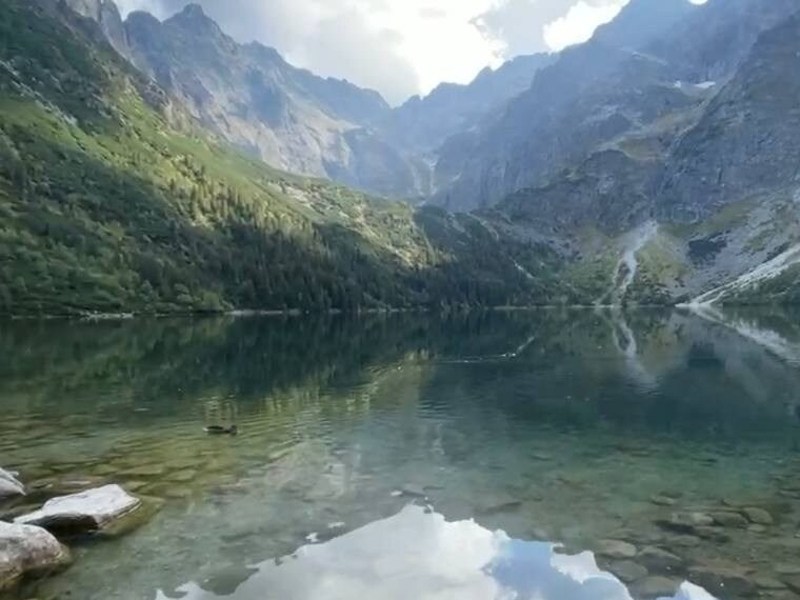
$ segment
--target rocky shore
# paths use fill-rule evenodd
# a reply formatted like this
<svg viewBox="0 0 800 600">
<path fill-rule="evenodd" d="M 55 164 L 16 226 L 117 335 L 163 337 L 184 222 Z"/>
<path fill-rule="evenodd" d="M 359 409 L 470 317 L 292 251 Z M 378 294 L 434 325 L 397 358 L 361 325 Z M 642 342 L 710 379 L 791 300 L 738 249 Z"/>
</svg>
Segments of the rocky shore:
<svg viewBox="0 0 800 600">
<path fill-rule="evenodd" d="M 152 516 L 152 503 L 128 493 L 119 485 L 111 484 L 61 496 L 54 496 L 40 506 L 36 503 L 15 504 L 6 514 L 0 514 L 0 593 L 13 591 L 27 579 L 45 577 L 56 573 L 71 565 L 71 553 L 66 544 L 86 536 L 117 536 L 135 529 Z M 25 487 L 17 478 L 8 472 L 0 469 L 0 481 L 4 482 L 4 497 L 26 497 Z"/>
</svg>

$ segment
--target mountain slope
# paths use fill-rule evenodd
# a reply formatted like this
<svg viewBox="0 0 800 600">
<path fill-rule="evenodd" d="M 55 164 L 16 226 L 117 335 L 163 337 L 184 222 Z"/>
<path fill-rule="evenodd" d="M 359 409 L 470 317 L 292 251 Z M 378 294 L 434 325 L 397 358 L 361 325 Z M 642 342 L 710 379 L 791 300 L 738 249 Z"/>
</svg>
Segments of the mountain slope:
<svg viewBox="0 0 800 600">
<path fill-rule="evenodd" d="M 470 129 L 488 115 L 502 110 L 507 102 L 529 88 L 537 72 L 555 60 L 553 55 L 537 54 L 530 56 L 519 56 L 505 63 L 495 70 L 486 67 L 469 85 L 461 85 L 445 83 L 440 85 L 424 98 L 414 97 L 382 118 L 376 125 L 382 135 L 394 145 L 408 152 L 434 155 L 443 142 L 451 136 Z"/>
<path fill-rule="evenodd" d="M 256 43 L 239 44 L 223 33 L 198 5 L 188 4 L 185 9 L 162 23 L 146 12 L 133 12 L 123 25 L 113 0 L 64 0 L 76 12 L 97 22 L 114 48 L 167 91 L 189 106 L 192 113 L 224 140 L 278 168 L 296 173 L 324 177 L 381 195 L 414 199 L 426 197 L 432 192 L 432 166 L 436 161 L 436 152 L 446 138 L 468 129 L 500 109 L 511 99 L 528 88 L 536 72 L 554 59 L 548 55 L 522 56 L 510 61 L 496 70 L 486 69 L 469 85 L 443 84 L 424 98 L 415 97 L 396 109 L 390 109 L 377 92 L 361 89 L 345 81 L 318 77 L 307 71 L 290 66 L 275 50 Z"/>
<path fill-rule="evenodd" d="M 109 311 L 163 312 L 236 308 L 269 309 L 341 309 L 550 302 L 559 286 L 552 277 L 554 254 L 542 246 L 499 240 L 487 227 L 470 216 L 453 217 L 433 208 L 416 212 L 404 204 L 374 202 L 361 194 L 331 184 L 289 176 L 224 149 L 195 126 L 188 110 L 139 74 L 104 43 L 97 27 L 51 0 L 9 0 L 0 15 L 0 259 L 0 313 L 51 314 Z"/>
<path fill-rule="evenodd" d="M 726 81 L 696 92 L 703 100 L 699 105 L 675 109 L 648 126 L 613 139 L 582 162 L 554 176 L 548 184 L 515 192 L 499 204 L 495 211 L 506 215 L 516 228 L 531 228 L 557 241 L 578 266 L 569 269 L 577 273 L 605 273 L 606 286 L 616 286 L 635 271 L 632 281 L 616 294 L 628 300 L 666 302 L 680 300 L 732 302 L 794 301 L 797 297 L 797 246 L 800 241 L 800 111 L 795 104 L 800 91 L 797 63 L 800 41 L 797 14 L 762 33 Z M 635 231 L 651 220 L 660 226 L 643 243 L 637 245 Z M 726 30 L 738 19 L 754 22 L 752 15 L 728 4 L 735 14 Z"/>
<path fill-rule="evenodd" d="M 543 185 L 565 168 L 570 168 L 623 137 L 640 137 L 661 139 L 666 145 L 689 124 L 694 113 L 736 69 L 760 33 L 778 23 L 797 7 L 792 0 L 765 3 L 758 0 L 711 0 L 701 8 L 682 0 L 633 0 L 614 22 L 600 29 L 589 43 L 565 51 L 556 63 L 538 73 L 530 89 L 511 102 L 505 112 L 476 131 L 456 137 L 443 149 L 436 170 L 437 202 L 459 211 L 494 204 L 510 193 L 525 188 Z M 682 127 L 664 132 L 664 127 L 677 120 Z"/>
<path fill-rule="evenodd" d="M 192 114 L 222 139 L 262 159 L 267 164 L 296 173 L 324 177 L 387 195 L 396 195 L 416 188 L 417 176 L 415 166 L 392 147 L 377 140 L 367 146 L 355 133 L 388 112 L 389 107 L 377 92 L 361 89 L 345 81 L 321 78 L 286 63 L 275 50 L 256 43 L 241 45 L 223 33 L 198 5 L 191 5 L 162 23 L 147 13 L 133 12 L 125 22 L 129 58 L 133 64 L 189 107 Z"/>
</svg>

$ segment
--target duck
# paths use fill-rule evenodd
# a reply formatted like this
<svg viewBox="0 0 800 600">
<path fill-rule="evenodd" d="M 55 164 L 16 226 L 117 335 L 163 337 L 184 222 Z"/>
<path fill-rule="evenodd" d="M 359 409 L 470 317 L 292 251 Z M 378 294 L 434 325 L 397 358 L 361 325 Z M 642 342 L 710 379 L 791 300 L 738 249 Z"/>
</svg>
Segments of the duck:
<svg viewBox="0 0 800 600">
<path fill-rule="evenodd" d="M 234 424 L 228 427 L 218 425 L 214 425 L 206 426 L 204 429 L 205 432 L 210 435 L 230 435 L 234 436 L 238 434 L 238 426 Z"/>
</svg>

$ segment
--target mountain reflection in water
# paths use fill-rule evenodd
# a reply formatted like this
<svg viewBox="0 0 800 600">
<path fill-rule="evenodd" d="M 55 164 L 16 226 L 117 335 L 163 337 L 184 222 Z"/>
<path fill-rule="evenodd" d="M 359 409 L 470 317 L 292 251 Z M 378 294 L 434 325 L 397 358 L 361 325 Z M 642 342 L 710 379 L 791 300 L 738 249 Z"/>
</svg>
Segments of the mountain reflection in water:
<svg viewBox="0 0 800 600">
<path fill-rule="evenodd" d="M 439 600 L 632 600 L 631 594 L 616 577 L 600 570 L 591 551 L 573 555 L 558 552 L 560 547 L 549 543 L 514 540 L 502 531 L 489 531 L 471 520 L 449 522 L 441 515 L 419 506 L 409 505 L 393 517 L 376 522 L 322 544 L 304 546 L 290 557 L 264 562 L 242 573 L 241 581 L 227 582 L 231 589 L 219 590 L 216 582 L 190 583 L 168 595 L 159 591 L 157 599 L 211 600 L 224 597 L 239 600 L 349 600 L 361 598 Z M 714 600 L 712 596 L 696 586 L 685 582 L 670 600 Z"/>
</svg>

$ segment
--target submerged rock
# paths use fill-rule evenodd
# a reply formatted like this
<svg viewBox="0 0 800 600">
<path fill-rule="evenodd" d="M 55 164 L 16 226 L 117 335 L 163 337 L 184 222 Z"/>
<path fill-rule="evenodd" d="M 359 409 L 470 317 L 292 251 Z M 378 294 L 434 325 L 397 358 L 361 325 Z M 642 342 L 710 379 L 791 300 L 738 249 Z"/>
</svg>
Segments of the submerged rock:
<svg viewBox="0 0 800 600">
<path fill-rule="evenodd" d="M 39 510 L 15 519 L 15 523 L 38 525 L 50 531 L 68 535 L 88 533 L 104 529 L 116 521 L 138 509 L 141 505 L 141 500 L 130 495 L 118 485 L 108 485 L 102 487 L 71 495 L 51 499 Z"/>
<path fill-rule="evenodd" d="M 757 587 L 754 581 L 749 578 L 746 571 L 736 567 L 726 566 L 696 566 L 689 569 L 690 580 L 700 585 L 714 595 L 727 597 L 748 597 L 754 595 L 757 591 Z"/>
<path fill-rule="evenodd" d="M 643 566 L 635 562 L 628 560 L 611 563 L 608 567 L 608 571 L 610 572 L 623 582 L 629 584 L 642 579 L 648 576 L 648 570 Z"/>
<path fill-rule="evenodd" d="M 667 551 L 654 547 L 648 547 L 643 549 L 636 560 L 650 570 L 661 573 L 669 572 L 673 572 L 681 568 L 684 562 L 680 557 Z"/>
<path fill-rule="evenodd" d="M 70 561 L 69 551 L 54 537 L 44 529 L 31 525 L 11 524 L 0 521 L 0 592 L 14 587 L 25 575 L 42 575 L 59 570 L 67 566 Z"/>
<path fill-rule="evenodd" d="M 635 596 L 644 600 L 650 600 L 662 597 L 672 597 L 679 587 L 679 582 L 674 580 L 659 576 L 653 576 L 642 580 L 634 585 Z"/>
<path fill-rule="evenodd" d="M 695 512 L 691 513 L 673 513 L 669 519 L 660 519 L 655 522 L 661 528 L 683 534 L 694 534 L 698 528 L 707 527 L 713 525 L 714 519 L 709 515 L 704 513 Z"/>
<path fill-rule="evenodd" d="M 675 505 L 677 501 L 673 498 L 663 495 L 656 495 L 651 497 L 651 502 L 657 506 L 661 506 L 670 507 Z"/>
<path fill-rule="evenodd" d="M 635 557 L 637 553 L 637 549 L 634 545 L 624 541 L 616 540 L 603 540 L 598 543 L 596 550 L 596 554 L 600 556 L 619 559 L 627 559 Z"/>
<path fill-rule="evenodd" d="M 725 511 L 723 512 L 713 512 L 711 515 L 716 525 L 723 527 L 746 528 L 749 522 L 744 516 L 736 512 Z"/>
<path fill-rule="evenodd" d="M 17 479 L 15 475 L 9 472 L 4 469 L 0 468 L 0 499 L 10 497 L 25 495 L 25 489 L 22 483 Z"/>
<path fill-rule="evenodd" d="M 774 522 L 772 515 L 765 509 L 754 507 L 751 507 L 743 509 L 743 513 L 751 523 L 759 525 L 772 525 Z"/>
</svg>

